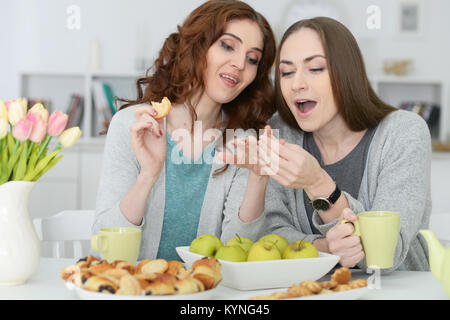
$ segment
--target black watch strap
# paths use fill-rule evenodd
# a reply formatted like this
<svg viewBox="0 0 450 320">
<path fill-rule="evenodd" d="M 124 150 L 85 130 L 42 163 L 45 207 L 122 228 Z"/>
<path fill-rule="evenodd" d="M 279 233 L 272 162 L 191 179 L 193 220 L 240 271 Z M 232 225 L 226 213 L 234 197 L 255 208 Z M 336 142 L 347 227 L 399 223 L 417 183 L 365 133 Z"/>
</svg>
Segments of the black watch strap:
<svg viewBox="0 0 450 320">
<path fill-rule="evenodd" d="M 329 200 L 331 204 L 335 204 L 335 203 L 339 198 L 341 194 L 341 190 L 339 188 L 337 184 L 336 183 L 336 187 L 332 194 L 328 197 L 328 201 Z"/>
</svg>

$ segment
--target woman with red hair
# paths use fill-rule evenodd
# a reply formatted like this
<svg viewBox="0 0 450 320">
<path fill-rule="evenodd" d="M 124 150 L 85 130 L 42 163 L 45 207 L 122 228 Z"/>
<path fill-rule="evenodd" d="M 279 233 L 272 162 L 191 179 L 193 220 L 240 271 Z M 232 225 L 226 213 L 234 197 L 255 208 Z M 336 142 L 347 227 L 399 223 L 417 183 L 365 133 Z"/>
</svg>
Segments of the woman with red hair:
<svg viewBox="0 0 450 320">
<path fill-rule="evenodd" d="M 105 145 L 104 158 L 97 200 L 96 217 L 93 228 L 95 234 L 101 227 L 120 226 L 130 226 L 142 229 L 141 249 L 139 258 L 179 260 L 174 247 L 189 245 L 194 238 L 202 234 L 213 234 L 224 242 L 237 234 L 256 239 L 263 224 L 263 217 L 253 215 L 264 210 L 253 210 L 261 201 L 252 197 L 252 191 L 266 185 L 260 183 L 261 176 L 251 167 L 241 168 L 218 161 L 211 161 L 223 145 L 228 129 L 239 129 L 246 134 L 262 129 L 275 110 L 269 73 L 275 57 L 275 42 L 272 30 L 265 18 L 248 5 L 240 1 L 221 0 L 206 2 L 192 12 L 178 29 L 167 38 L 151 70 L 142 78 L 137 80 L 137 100 L 120 100 L 126 102 L 111 121 Z M 155 120 L 156 110 L 149 105 L 153 101 L 161 101 L 165 96 L 172 102 L 172 109 L 166 118 Z"/>
</svg>

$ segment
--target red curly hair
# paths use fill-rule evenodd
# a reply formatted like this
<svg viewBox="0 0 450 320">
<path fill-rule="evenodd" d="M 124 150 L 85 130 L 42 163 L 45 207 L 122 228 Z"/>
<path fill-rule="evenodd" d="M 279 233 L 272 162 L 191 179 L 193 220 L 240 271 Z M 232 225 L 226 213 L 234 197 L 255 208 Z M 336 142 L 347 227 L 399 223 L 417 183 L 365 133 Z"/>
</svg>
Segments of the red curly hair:
<svg viewBox="0 0 450 320">
<path fill-rule="evenodd" d="M 166 39 L 152 68 L 148 69 L 144 77 L 138 79 L 136 84 L 138 96 L 136 100 L 116 99 L 125 103 L 120 109 L 134 105 L 154 101 L 160 101 L 163 97 L 167 97 L 175 104 L 187 103 L 197 92 L 203 92 L 205 88 L 203 73 L 206 67 L 206 57 L 208 49 L 215 43 L 224 32 L 227 23 L 232 20 L 243 19 L 248 19 L 257 23 L 263 35 L 264 46 L 262 57 L 258 66 L 257 74 L 254 80 L 237 98 L 230 102 L 222 105 L 223 110 L 227 115 L 229 120 L 225 129 L 256 129 L 263 128 L 267 121 L 275 111 L 273 88 L 269 77 L 269 73 L 274 61 L 276 52 L 276 44 L 272 29 L 265 18 L 244 2 L 231 0 L 213 0 L 206 2 L 191 12 L 182 25 L 177 27 L 178 32 L 173 33 Z M 197 117 L 193 106 L 188 103 L 193 124 Z M 150 74 L 151 70 L 155 71 Z"/>
</svg>

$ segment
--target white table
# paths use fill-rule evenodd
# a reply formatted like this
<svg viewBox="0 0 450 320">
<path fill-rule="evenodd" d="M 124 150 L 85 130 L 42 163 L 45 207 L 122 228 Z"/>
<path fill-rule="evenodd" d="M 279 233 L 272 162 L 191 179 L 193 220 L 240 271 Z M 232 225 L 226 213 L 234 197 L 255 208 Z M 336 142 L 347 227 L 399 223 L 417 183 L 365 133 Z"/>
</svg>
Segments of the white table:
<svg viewBox="0 0 450 320">
<path fill-rule="evenodd" d="M 65 287 L 64 283 L 60 278 L 60 272 L 64 267 L 75 263 L 76 259 L 67 259 L 41 258 L 40 264 L 36 274 L 23 285 L 13 286 L 0 286 L 0 300 L 11 299 L 23 299 L 58 300 L 77 299 L 76 295 Z M 423 300 L 432 299 L 448 299 L 447 295 L 440 284 L 435 280 L 430 272 L 406 271 L 397 271 L 390 274 L 381 276 L 378 289 L 371 289 L 361 298 L 372 300 L 384 299 L 388 300 L 393 299 L 419 299 Z M 277 289 L 253 291 L 241 291 L 219 285 L 213 299 L 221 299 L 225 300 L 234 299 L 244 296 L 249 296 L 276 291 L 282 291 L 285 289 Z M 366 279 L 372 275 L 357 271 L 353 273 L 352 279 L 362 278 Z M 329 279 L 330 274 L 323 278 Z"/>
</svg>

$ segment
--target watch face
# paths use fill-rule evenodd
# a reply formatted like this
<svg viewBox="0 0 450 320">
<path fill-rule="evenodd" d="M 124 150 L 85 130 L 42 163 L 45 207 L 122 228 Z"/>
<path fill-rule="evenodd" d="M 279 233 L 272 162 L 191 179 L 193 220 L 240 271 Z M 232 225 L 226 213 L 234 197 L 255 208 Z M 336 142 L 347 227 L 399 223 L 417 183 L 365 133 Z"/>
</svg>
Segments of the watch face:
<svg viewBox="0 0 450 320">
<path fill-rule="evenodd" d="M 320 211 L 325 211 L 329 210 L 331 206 L 328 200 L 324 198 L 317 198 L 312 201 L 312 206 L 315 210 Z"/>
</svg>

